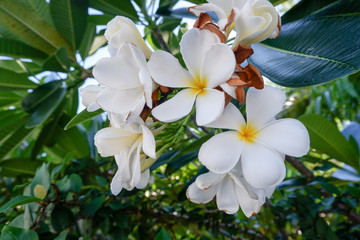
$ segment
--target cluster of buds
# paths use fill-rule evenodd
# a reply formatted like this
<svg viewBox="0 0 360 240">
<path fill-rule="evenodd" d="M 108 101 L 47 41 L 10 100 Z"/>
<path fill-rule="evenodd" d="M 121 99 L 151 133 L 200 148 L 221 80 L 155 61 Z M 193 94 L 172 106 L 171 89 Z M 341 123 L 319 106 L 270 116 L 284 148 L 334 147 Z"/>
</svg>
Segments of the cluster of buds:
<svg viewBox="0 0 360 240">
<path fill-rule="evenodd" d="M 230 130 L 214 136 L 202 145 L 199 151 L 198 160 L 210 171 L 197 177 L 196 181 L 189 186 L 187 193 L 189 200 L 196 203 L 207 203 L 215 197 L 219 209 L 230 214 L 237 212 L 241 208 L 247 217 L 259 211 L 266 198 L 271 196 L 276 186 L 284 179 L 286 171 L 284 161 L 285 155 L 300 157 L 309 151 L 309 138 L 306 128 L 296 119 L 286 119 L 276 120 L 275 115 L 281 111 L 286 99 L 285 94 L 279 89 L 269 86 L 265 86 L 259 70 L 245 61 L 253 54 L 250 44 L 278 36 L 280 31 L 280 18 L 274 7 L 266 0 L 208 0 L 208 3 L 188 8 L 198 18 L 193 28 L 185 32 L 180 42 L 180 52 L 187 69 L 183 68 L 177 59 L 170 52 L 160 51 L 152 52 L 147 46 L 133 22 L 125 17 L 117 17 L 108 23 L 105 35 L 108 41 L 110 57 L 99 60 L 93 70 L 94 77 L 99 82 L 100 86 L 88 86 L 80 91 L 84 103 L 91 112 L 101 107 L 108 115 L 112 126 L 101 130 L 95 135 L 95 143 L 101 156 L 115 156 L 118 170 L 111 184 L 111 191 L 116 195 L 124 188 L 128 190 L 146 187 L 149 177 L 149 158 L 156 159 L 156 146 L 153 131 L 144 124 L 155 119 L 161 122 L 174 122 L 191 113 L 195 104 L 196 125 Z M 173 97 L 162 103 L 158 102 L 159 93 L 164 97 L 169 88 L 180 89 Z M 246 102 L 246 121 L 238 109 L 229 101 L 233 98 L 242 103 Z M 219 19 L 218 24 L 213 23 L 207 11 L 215 12 Z M 234 28 L 236 36 L 232 45 L 228 41 L 228 35 Z M 249 88 L 245 97 L 245 88 Z"/>
</svg>

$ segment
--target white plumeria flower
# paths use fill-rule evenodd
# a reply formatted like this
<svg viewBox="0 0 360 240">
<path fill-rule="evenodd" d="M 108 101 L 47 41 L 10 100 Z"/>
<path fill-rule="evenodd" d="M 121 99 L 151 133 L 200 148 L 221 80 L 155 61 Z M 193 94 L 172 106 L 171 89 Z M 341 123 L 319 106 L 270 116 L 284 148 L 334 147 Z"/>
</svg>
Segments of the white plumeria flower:
<svg viewBox="0 0 360 240">
<path fill-rule="evenodd" d="M 148 168 L 145 172 L 141 173 L 141 164 L 145 159 L 146 156 L 140 154 L 142 150 L 147 156 L 156 159 L 156 148 L 155 139 L 150 129 L 146 127 L 142 119 L 139 117 L 133 122 L 125 125 L 121 123 L 123 118 L 117 115 L 109 114 L 109 116 L 111 127 L 102 129 L 95 134 L 95 144 L 100 155 L 104 157 L 115 156 L 116 162 L 118 166 L 118 169 L 111 183 L 111 190 L 114 195 L 118 195 L 123 187 L 128 190 L 132 190 L 134 187 L 141 188 L 145 187 L 149 179 L 149 171 Z"/>
<path fill-rule="evenodd" d="M 96 64 L 93 70 L 93 74 L 95 78 L 101 85 L 105 87 L 96 97 L 96 100 L 100 107 L 106 111 L 111 113 L 120 114 L 128 118 L 130 114 L 136 117 L 140 114 L 144 107 L 145 103 L 150 108 L 152 108 L 152 93 L 156 86 L 152 80 L 148 70 L 147 63 L 143 53 L 139 48 L 130 43 L 126 43 L 119 51 L 119 55 L 114 57 L 102 58 Z"/>
<path fill-rule="evenodd" d="M 97 110 L 101 107 L 97 104 L 96 99 L 96 97 L 100 91 L 104 89 L 105 88 L 97 85 L 89 85 L 87 86 L 79 89 L 80 96 L 82 100 L 82 104 L 86 107 L 88 112 L 92 112 Z"/>
<path fill-rule="evenodd" d="M 192 7 L 189 8 L 189 11 L 193 13 L 194 15 L 199 16 L 201 12 L 202 13 L 209 12 L 214 12 L 217 16 L 219 19 L 217 23 L 218 23 L 220 30 L 225 30 L 226 27 L 234 21 L 237 17 L 241 8 L 245 4 L 246 0 L 208 0 L 208 3 L 202 4 Z M 231 15 L 234 14 L 234 16 Z"/>
<path fill-rule="evenodd" d="M 231 102 L 225 109 L 222 116 L 215 121 L 206 126 L 235 130 L 221 133 L 216 135 L 203 144 L 199 152 L 199 161 L 211 171 L 218 174 L 223 174 L 229 172 L 240 160 L 244 176 L 247 182 L 255 188 L 265 188 L 274 186 L 281 182 L 285 176 L 286 171 L 284 161 L 285 154 L 297 157 L 305 155 L 309 149 L 309 136 L 306 128 L 301 122 L 295 119 L 284 119 L 276 120 L 275 115 L 280 112 L 285 102 L 286 98 L 285 94 L 279 89 L 269 86 L 265 86 L 263 90 L 249 89 L 246 98 L 246 105 L 247 121 L 246 123 L 241 113 Z"/>
<path fill-rule="evenodd" d="M 216 202 L 219 209 L 220 210 L 230 214 L 236 213 L 239 209 L 240 206 L 244 214 L 249 217 L 259 212 L 261 207 L 265 203 L 266 197 L 270 198 L 276 187 L 270 187 L 261 189 L 255 188 L 248 184 L 243 176 L 240 163 L 236 167 L 227 173 L 223 174 L 218 174 L 210 172 L 198 176 L 195 182 L 190 185 L 186 192 L 187 196 L 193 203 L 204 204 L 210 202 L 216 195 Z"/>
<path fill-rule="evenodd" d="M 244 6 L 241 9 L 235 22 L 236 36 L 233 45 L 235 48 L 238 44 L 245 45 L 249 45 L 253 43 L 260 42 L 268 38 L 275 38 L 279 35 L 280 31 L 280 18 L 278 13 L 274 7 L 269 1 L 265 0 L 248 0 Z"/>
<path fill-rule="evenodd" d="M 111 56 L 116 56 L 118 51 L 124 43 L 131 43 L 135 45 L 141 49 L 147 59 L 151 56 L 152 52 L 147 46 L 140 34 L 136 26 L 133 21 L 128 18 L 120 16 L 117 16 L 109 22 L 108 22 L 106 31 L 105 32 L 105 37 L 108 41 L 109 47 L 108 45 L 108 50 Z"/>
<path fill-rule="evenodd" d="M 240 44 L 243 45 L 250 45 L 250 44 L 262 41 L 268 38 L 274 38 L 278 36 L 280 32 L 280 20 L 279 15 L 271 3 L 267 0 L 208 0 L 209 3 L 196 6 L 188 9 L 196 15 L 199 16 L 201 12 L 206 12 L 211 11 L 216 13 L 219 18 L 218 24 L 220 29 L 223 30 L 232 22 L 228 21 L 235 21 L 236 36 L 233 44 L 233 48 Z M 231 16 L 233 10 L 236 16 Z M 231 24 L 229 28 L 234 27 Z"/>
<path fill-rule="evenodd" d="M 188 71 L 183 68 L 175 57 L 164 51 L 158 51 L 153 54 L 149 61 L 149 69 L 154 81 L 164 86 L 175 88 L 186 88 L 179 92 L 171 99 L 153 109 L 152 114 L 161 121 L 166 122 L 170 122 L 175 121 L 189 114 L 196 99 L 196 121 L 198 125 L 204 125 L 213 121 L 220 116 L 224 108 L 225 99 L 224 93 L 214 88 L 228 80 L 234 71 L 235 67 L 235 58 L 231 49 L 226 45 L 221 43 L 217 35 L 207 30 L 201 30 L 194 28 L 184 34 L 180 43 L 180 51 L 187 67 Z"/>
</svg>

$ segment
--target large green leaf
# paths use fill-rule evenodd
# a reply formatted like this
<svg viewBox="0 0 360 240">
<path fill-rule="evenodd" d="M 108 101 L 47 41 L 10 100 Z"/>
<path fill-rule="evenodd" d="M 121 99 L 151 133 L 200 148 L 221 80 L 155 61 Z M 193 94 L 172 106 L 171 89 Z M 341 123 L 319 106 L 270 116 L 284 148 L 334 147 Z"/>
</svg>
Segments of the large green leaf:
<svg viewBox="0 0 360 240">
<path fill-rule="evenodd" d="M 4 205 L 0 207 L 0 213 L 6 211 L 7 209 L 15 207 L 21 205 L 27 204 L 33 202 L 38 202 L 40 199 L 28 196 L 24 196 L 20 195 L 21 196 L 17 196 L 9 201 L 10 202 L 5 203 Z"/>
<path fill-rule="evenodd" d="M 0 91 L 3 90 L 12 90 L 31 89 L 37 87 L 37 84 L 36 84 L 28 79 L 26 75 L 22 74 L 17 74 L 13 72 L 6 70 L 0 68 Z"/>
<path fill-rule="evenodd" d="M 59 72 L 69 72 L 70 64 L 70 58 L 68 54 L 65 46 L 63 46 L 58 49 L 50 56 L 46 59 L 43 65 L 44 70 L 47 70 Z"/>
<path fill-rule="evenodd" d="M 24 110 L 32 114 L 26 124 L 26 127 L 31 128 L 39 125 L 43 123 L 56 109 L 59 105 L 63 99 L 66 93 L 66 88 L 64 88 L 62 81 L 52 81 L 52 82 L 42 85 L 36 89 L 31 93 L 28 94 L 23 100 L 22 107 L 23 105 Z"/>
<path fill-rule="evenodd" d="M 17 0 L 22 4 L 28 9 L 34 12 L 47 22 L 49 24 L 52 26 L 53 26 L 52 18 L 51 17 L 50 13 L 50 9 L 49 5 L 46 0 Z"/>
<path fill-rule="evenodd" d="M 69 121 L 65 127 L 65 130 L 67 130 L 79 124 L 87 121 L 104 112 L 102 109 L 99 109 L 93 112 L 88 112 L 87 109 L 84 109 L 84 110 L 75 116 Z"/>
<path fill-rule="evenodd" d="M 34 12 L 30 11 L 23 5 L 18 2 L 13 1 L 9 0 L 1 0 L 0 3 L 0 34 L 7 36 L 8 32 L 10 32 L 17 37 L 17 40 L 23 41 L 31 46 L 40 50 L 50 55 L 54 51 L 61 46 L 67 46 L 69 52 L 72 57 L 73 51 L 70 46 L 62 36 L 45 21 L 39 16 Z M 6 33 L 4 35 L 3 29 Z"/>
<path fill-rule="evenodd" d="M 20 228 L 11 226 L 6 226 L 2 229 L 1 233 L 1 237 L 0 240 L 19 240 L 17 239 L 26 240 L 39 240 L 37 232 L 33 231 L 34 230 Z"/>
<path fill-rule="evenodd" d="M 77 49 L 83 36 L 86 26 L 87 22 L 88 8 L 88 0 L 50 0 L 50 7 L 52 18 L 56 28 L 60 34 L 66 38 L 71 45 L 73 49 Z"/>
<path fill-rule="evenodd" d="M 104 12 L 105 13 L 113 15 L 121 15 L 126 16 L 134 20 L 138 19 L 137 18 L 137 14 L 135 9 L 131 2 L 132 1 L 122 0 L 89 0 L 90 7 L 97 9 Z"/>
<path fill-rule="evenodd" d="M 7 56 L 17 58 L 22 58 L 41 59 L 46 58 L 46 54 L 22 42 L 16 40 L 0 38 L 0 55 L 5 56 Z"/>
<path fill-rule="evenodd" d="M 259 44 L 252 45 L 254 52 L 250 59 L 250 63 L 256 66 L 260 71 L 264 75 L 274 82 L 282 86 L 295 87 L 307 86 L 326 82 L 358 71 L 360 67 L 360 50 L 357 36 L 359 31 L 360 19 L 358 16 L 346 15 L 339 15 L 331 17 L 307 18 L 292 22 L 284 25 L 280 37 L 276 39 L 267 40 Z"/>
<path fill-rule="evenodd" d="M 20 175 L 23 176 L 27 176 L 31 177 L 35 175 L 36 169 L 41 165 L 41 161 L 32 160 L 29 158 L 18 158 L 14 159 L 7 159 L 3 161 L 0 162 L 0 166 L 1 170 L 0 174 L 3 176 L 10 177 L 15 177 Z"/>
<path fill-rule="evenodd" d="M 23 113 L 19 113 L 21 114 L 13 114 L 6 118 L 0 120 L 0 125 L 2 128 L 1 132 L 0 133 L 0 143 L 1 143 L 7 139 L 12 133 L 14 131 L 22 125 L 27 121 L 27 118 L 25 114 Z"/>
<path fill-rule="evenodd" d="M 12 92 L 8 91 L 10 92 L 2 92 L 0 95 L 0 108 L 12 105 L 16 105 L 17 104 L 22 100 L 22 96 L 21 95 L 16 93 L 17 92 Z"/>
<path fill-rule="evenodd" d="M 14 72 L 14 73 L 21 74 L 33 75 L 41 72 L 42 70 L 41 66 L 33 62 L 23 62 L 19 60 L 0 60 L 0 69 L 2 69 Z"/>
<path fill-rule="evenodd" d="M 356 151 L 340 132 L 337 127 L 330 122 L 325 118 L 319 115 L 313 114 L 308 114 L 300 117 L 299 120 L 305 125 L 309 132 L 310 138 L 310 143 L 311 147 L 349 165 L 360 171 L 359 162 L 359 157 Z"/>
<path fill-rule="evenodd" d="M 80 44 L 79 49 L 80 56 L 81 56 L 83 60 L 85 60 L 87 56 L 88 56 L 92 45 L 94 41 L 96 30 L 96 25 L 90 22 L 89 22 L 86 27 L 86 29 L 84 33 L 84 36 Z"/>
</svg>

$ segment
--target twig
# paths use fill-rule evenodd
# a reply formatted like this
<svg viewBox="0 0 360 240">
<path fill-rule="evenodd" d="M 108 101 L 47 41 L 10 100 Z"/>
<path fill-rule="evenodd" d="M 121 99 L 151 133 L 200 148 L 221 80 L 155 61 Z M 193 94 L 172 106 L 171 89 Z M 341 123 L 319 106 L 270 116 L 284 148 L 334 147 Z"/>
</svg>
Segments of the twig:
<svg viewBox="0 0 360 240">
<path fill-rule="evenodd" d="M 314 175 L 301 161 L 297 160 L 293 157 L 289 156 L 286 156 L 286 161 L 287 161 L 296 169 L 303 175 L 309 178 L 313 178 L 314 176 Z"/>
<path fill-rule="evenodd" d="M 157 28 L 153 30 L 153 33 L 160 46 L 166 51 L 170 53 L 171 53 L 171 51 L 169 47 L 166 42 L 165 42 L 159 29 Z"/>
</svg>

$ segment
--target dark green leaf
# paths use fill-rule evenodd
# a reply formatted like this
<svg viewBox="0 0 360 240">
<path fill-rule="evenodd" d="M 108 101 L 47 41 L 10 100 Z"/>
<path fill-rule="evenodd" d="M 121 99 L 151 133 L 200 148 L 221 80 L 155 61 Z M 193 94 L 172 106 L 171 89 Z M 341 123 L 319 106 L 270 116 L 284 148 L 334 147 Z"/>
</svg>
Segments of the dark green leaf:
<svg viewBox="0 0 360 240">
<path fill-rule="evenodd" d="M 101 206 L 105 200 L 105 197 L 99 197 L 89 202 L 85 203 L 81 206 L 82 211 L 81 211 L 84 216 L 89 216 L 94 214 Z"/>
<path fill-rule="evenodd" d="M 48 191 L 50 187 L 50 175 L 48 167 L 49 169 L 49 164 L 47 164 L 43 163 L 42 166 L 37 169 L 34 177 L 30 185 L 30 192 L 34 197 L 34 188 L 37 186 L 35 185 L 40 185 L 42 186 Z"/>
<path fill-rule="evenodd" d="M 19 1 L 29 10 L 36 13 L 44 20 L 50 25 L 53 26 L 53 23 L 51 18 L 49 4 L 46 2 L 48 1 L 40 0 L 17 0 Z"/>
<path fill-rule="evenodd" d="M 23 5 L 18 2 L 13 1 L 9 0 L 2 0 L 0 6 L 0 24 L 3 28 L 0 28 L 1 31 L 4 28 L 6 29 L 5 36 L 8 32 L 12 32 L 17 38 L 16 40 L 19 40 L 24 42 L 35 48 L 36 48 L 50 55 L 55 50 L 61 46 L 68 46 L 69 52 L 73 55 L 71 48 L 64 38 L 54 29 L 50 25 L 34 12 L 30 11 Z M 0 34 L 4 34 L 1 32 L 0 30 Z"/>
<path fill-rule="evenodd" d="M 66 240 L 68 233 L 68 232 L 69 231 L 65 230 L 63 231 L 55 238 L 53 239 L 56 240 Z"/>
<path fill-rule="evenodd" d="M 16 40 L 0 38 L 0 55 L 3 56 L 7 56 L 17 58 L 25 58 L 38 59 L 42 59 L 46 58 L 47 55 L 41 51 L 26 44 Z"/>
<path fill-rule="evenodd" d="M 99 109 L 93 112 L 88 112 L 87 109 L 84 109 L 84 110 L 71 119 L 67 124 L 64 129 L 67 130 L 79 124 L 87 121 L 99 115 L 104 112 L 102 109 Z"/>
<path fill-rule="evenodd" d="M 88 8 L 89 3 L 88 0 L 50 0 L 50 9 L 52 18 L 56 28 L 60 34 L 66 38 L 66 39 L 71 45 L 74 50 L 78 48 L 83 37 L 87 22 Z"/>
<path fill-rule="evenodd" d="M 336 126 L 323 117 L 319 115 L 311 114 L 300 116 L 299 120 L 305 125 L 309 132 L 310 138 L 310 145 L 317 150 L 325 153 L 329 155 L 338 159 L 338 160 L 348 164 L 355 168 L 355 169 L 360 170 L 359 163 L 359 157 L 348 141 L 347 143 L 345 138 L 339 131 Z"/>
<path fill-rule="evenodd" d="M 69 57 L 65 46 L 63 46 L 58 49 L 50 56 L 46 59 L 43 65 L 43 68 L 46 70 L 54 71 L 59 72 L 69 72 L 70 64 L 70 59 Z"/>
<path fill-rule="evenodd" d="M 29 80 L 26 75 L 21 74 L 17 74 L 8 70 L 0 69 L 0 91 L 3 90 L 12 90 L 27 89 L 31 89 L 37 87 L 37 84 Z"/>
<path fill-rule="evenodd" d="M 132 1 L 116 0 L 90 0 L 89 3 L 90 3 L 90 7 L 97 9 L 104 12 L 105 13 L 113 15 L 121 15 L 126 16 L 134 20 L 138 19 L 137 18 L 137 14 L 135 9 L 131 2 Z"/>
<path fill-rule="evenodd" d="M 34 230 L 20 228 L 9 226 L 5 226 L 2 230 L 2 232 L 0 240 L 20 240 L 18 239 L 25 240 L 39 240 L 37 232 L 33 231 Z"/>
<path fill-rule="evenodd" d="M 196 159 L 198 155 L 198 150 L 192 152 L 183 154 L 171 160 L 172 161 L 168 163 L 165 173 L 168 175 L 170 175 L 184 166 L 190 162 Z"/>
<path fill-rule="evenodd" d="M 41 161 L 33 160 L 32 160 L 28 158 L 18 158 L 14 159 L 7 159 L 0 162 L 1 174 L 3 176 L 11 177 L 15 177 L 19 175 L 24 176 L 34 176 L 37 168 L 41 165 Z"/>
<path fill-rule="evenodd" d="M 25 114 L 13 114 L 13 115 L 8 117 L 8 118 L 1 120 L 0 119 L 0 124 L 2 127 L 2 129 L 0 133 L 0 143 L 1 143 L 8 138 L 7 137 L 11 136 L 12 133 L 27 121 L 27 118 Z"/>
<path fill-rule="evenodd" d="M 92 23 L 96 25 L 108 25 L 106 24 L 114 18 L 112 15 L 103 14 L 105 15 L 89 15 L 89 23 Z"/>
<path fill-rule="evenodd" d="M 32 75 L 36 74 L 42 71 L 42 67 L 37 64 L 32 62 L 23 62 L 19 60 L 0 60 L 0 68 L 6 70 L 19 74 L 23 74 Z"/>
<path fill-rule="evenodd" d="M 83 60 L 87 57 L 89 53 L 95 37 L 96 29 L 96 25 L 92 23 L 89 22 L 86 27 L 84 34 L 84 37 L 83 37 L 79 47 L 79 52 Z"/>
<path fill-rule="evenodd" d="M 66 228 L 74 221 L 74 217 L 70 209 L 67 208 L 63 206 L 56 206 L 52 212 L 51 213 L 51 218 L 50 216 L 51 224 L 52 228 L 57 232 L 61 232 Z"/>
<path fill-rule="evenodd" d="M 157 240 L 172 240 L 172 238 L 169 232 L 164 228 L 162 229 L 161 229 L 155 237 L 154 239 Z"/>
<path fill-rule="evenodd" d="M 40 200 L 40 199 L 33 197 L 28 196 L 24 196 L 20 195 L 21 196 L 17 196 L 6 203 L 2 206 L 0 208 L 0 213 L 6 211 L 8 209 L 13 208 L 17 206 L 26 204 L 34 202 L 39 202 Z"/>
<path fill-rule="evenodd" d="M 360 48 L 358 48 L 358 41 L 355 37 L 358 33 L 358 28 L 353 26 L 360 26 L 360 17 L 348 15 L 331 17 L 309 18 L 303 19 L 289 23 L 283 26 L 280 37 L 276 39 L 267 40 L 259 44 L 253 44 L 254 54 L 250 57 L 250 62 L 258 68 L 260 72 L 274 82 L 283 86 L 294 87 L 307 86 L 326 82 L 358 71 L 360 67 Z"/>
</svg>

